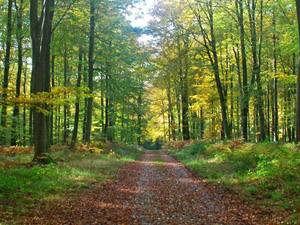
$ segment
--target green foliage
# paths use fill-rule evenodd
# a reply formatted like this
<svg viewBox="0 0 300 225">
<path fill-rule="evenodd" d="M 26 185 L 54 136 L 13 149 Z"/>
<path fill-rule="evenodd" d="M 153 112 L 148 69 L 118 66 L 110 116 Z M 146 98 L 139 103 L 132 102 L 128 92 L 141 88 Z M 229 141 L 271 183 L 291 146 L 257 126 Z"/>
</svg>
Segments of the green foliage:
<svg viewBox="0 0 300 225">
<path fill-rule="evenodd" d="M 210 182 L 221 183 L 224 187 L 229 188 L 233 191 L 238 193 L 245 198 L 252 200 L 259 201 L 261 205 L 267 207 L 271 206 L 278 207 L 279 210 L 286 209 L 292 212 L 292 214 L 300 212 L 299 202 L 300 184 L 300 154 L 298 146 L 291 144 L 287 144 L 283 145 L 265 142 L 257 144 L 249 143 L 240 144 L 232 143 L 236 141 L 230 141 L 226 142 L 206 143 L 196 143 L 185 147 L 180 151 L 169 150 L 169 152 Z"/>
<path fill-rule="evenodd" d="M 24 153 L 9 155 L 1 155 L 0 160 L 0 204 L 8 216 L 11 210 L 16 211 L 25 211 L 29 209 L 31 204 L 37 201 L 44 201 L 61 198 L 66 194 L 72 192 L 77 192 L 95 183 L 101 183 L 108 180 L 114 179 L 117 173 L 117 169 L 128 161 L 132 161 L 140 156 L 142 150 L 136 147 L 123 144 L 112 144 L 110 150 L 104 151 L 92 151 L 72 152 L 65 149 L 53 152 L 51 156 L 57 164 L 42 165 L 30 163 L 24 163 L 33 158 L 32 154 Z"/>
<path fill-rule="evenodd" d="M 198 143 L 193 144 L 183 148 L 179 151 L 175 153 L 176 157 L 177 157 L 182 160 L 192 160 L 196 158 L 199 158 L 200 155 L 204 154 L 204 153 L 209 145 L 209 143 L 202 142 L 198 142 Z"/>
</svg>

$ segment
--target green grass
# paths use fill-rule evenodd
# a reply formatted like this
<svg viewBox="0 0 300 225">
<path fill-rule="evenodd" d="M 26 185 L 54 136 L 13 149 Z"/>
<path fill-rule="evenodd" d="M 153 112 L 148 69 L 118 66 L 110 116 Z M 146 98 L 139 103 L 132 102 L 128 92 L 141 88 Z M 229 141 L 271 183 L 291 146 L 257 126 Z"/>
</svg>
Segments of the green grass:
<svg viewBox="0 0 300 225">
<path fill-rule="evenodd" d="M 300 154 L 299 147 L 293 144 L 288 144 L 282 145 L 271 143 L 258 143 L 260 144 L 247 143 L 243 144 L 232 141 L 227 142 L 207 143 L 197 143 L 187 146 L 180 150 L 175 150 L 169 149 L 170 153 L 209 182 L 214 183 L 219 183 L 232 191 L 237 193 L 243 198 L 257 202 L 262 207 L 268 208 L 272 206 L 280 210 L 286 209 L 290 211 L 292 217 L 296 215 L 300 215 Z M 300 222 L 299 220 L 292 219 L 293 222 Z"/>
<path fill-rule="evenodd" d="M 58 164 L 51 164 L 46 166 L 42 165 L 35 165 L 28 163 L 32 158 L 32 154 L 18 154 L 13 156 L 5 155 L 1 155 L 0 160 L 0 217 L 7 218 L 11 217 L 16 213 L 20 213 L 28 211 L 33 203 L 37 201 L 49 201 L 61 198 L 66 194 L 73 192 L 79 192 L 90 187 L 95 183 L 101 183 L 105 181 L 114 179 L 116 177 L 118 168 L 126 163 L 137 159 L 142 151 L 133 146 L 121 145 L 114 145 L 110 150 L 105 153 L 95 153 L 87 151 L 80 153 L 75 153 L 68 151 L 60 151 L 50 154 Z M 1 216 L 1 211 L 6 212 Z"/>
</svg>

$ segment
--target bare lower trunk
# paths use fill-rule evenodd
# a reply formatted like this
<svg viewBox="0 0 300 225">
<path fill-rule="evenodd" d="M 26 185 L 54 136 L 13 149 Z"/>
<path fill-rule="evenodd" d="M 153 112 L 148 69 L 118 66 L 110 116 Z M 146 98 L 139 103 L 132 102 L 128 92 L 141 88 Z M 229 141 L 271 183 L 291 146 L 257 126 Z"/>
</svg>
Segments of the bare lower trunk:
<svg viewBox="0 0 300 225">
<path fill-rule="evenodd" d="M 5 103 L 5 100 L 7 96 L 6 90 L 8 87 L 9 76 L 10 62 L 11 45 L 12 27 L 12 0 L 8 0 L 8 6 L 7 11 L 8 9 L 7 22 L 7 29 L 6 46 L 4 64 L 4 77 L 2 85 L 3 89 L 4 89 L 2 97 Z M 6 136 L 5 130 L 7 127 L 7 123 L 6 119 L 7 113 L 7 107 L 4 103 L 2 107 L 1 123 L 2 131 L 0 134 L 0 145 L 5 145 L 6 143 Z"/>
<path fill-rule="evenodd" d="M 300 142 L 300 41 L 299 44 L 299 56 L 298 63 L 297 80 L 297 98 L 296 115 L 296 143 Z M 299 41 L 300 39 L 300 0 L 296 0 L 296 7 L 298 23 L 298 27 Z"/>
<path fill-rule="evenodd" d="M 44 10 L 40 17 L 37 16 L 39 15 L 38 8 L 39 2 L 34 0 L 30 0 L 30 31 L 32 43 L 32 93 L 37 94 L 48 91 L 47 87 L 47 69 L 50 69 L 46 61 L 50 58 L 46 56 L 50 48 L 51 34 L 51 28 L 53 12 L 52 13 L 54 3 L 53 0 L 44 0 Z M 33 109 L 33 119 L 34 141 L 35 154 L 33 160 L 43 163 L 48 163 L 53 161 L 48 155 L 47 142 L 48 137 L 46 115 L 39 110 L 39 108 L 46 109 L 45 103 L 37 103 Z M 43 24 L 40 27 L 39 24 Z"/>
<path fill-rule="evenodd" d="M 94 41 L 95 35 L 94 37 L 95 29 L 95 4 L 94 0 L 90 0 L 90 28 L 89 47 L 89 60 L 89 68 L 88 75 L 89 73 L 88 82 L 88 86 L 90 90 L 91 94 L 93 91 L 93 74 L 94 68 L 93 70 L 94 60 Z M 85 142 L 90 142 L 91 131 L 92 121 L 93 98 L 94 97 L 89 97 L 87 101 L 87 118 L 86 125 L 85 138 Z"/>
<path fill-rule="evenodd" d="M 74 128 L 72 136 L 72 143 L 74 146 L 77 140 L 78 129 L 79 119 L 79 109 L 80 111 L 79 102 L 79 97 L 77 97 L 77 101 L 75 105 L 75 109 L 74 124 Z M 81 85 L 81 81 L 82 65 L 82 46 L 79 47 L 79 52 L 78 61 L 79 59 L 78 66 L 78 70 L 77 85 L 78 89 Z"/>
</svg>

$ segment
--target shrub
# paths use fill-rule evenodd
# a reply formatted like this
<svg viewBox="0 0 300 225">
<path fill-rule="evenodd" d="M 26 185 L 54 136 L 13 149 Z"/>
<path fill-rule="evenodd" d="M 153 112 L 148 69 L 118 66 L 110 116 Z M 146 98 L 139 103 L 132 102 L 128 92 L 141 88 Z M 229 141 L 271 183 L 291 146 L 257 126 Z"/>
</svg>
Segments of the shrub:
<svg viewBox="0 0 300 225">
<path fill-rule="evenodd" d="M 181 150 L 174 151 L 170 151 L 170 153 L 186 164 L 209 182 L 214 182 L 221 183 L 224 187 L 229 188 L 243 197 L 250 200 L 263 201 L 263 204 L 273 205 L 296 212 L 297 210 L 300 211 L 299 203 L 300 183 L 300 155 L 299 146 L 294 144 L 280 144 L 267 142 L 261 143 L 245 143 L 241 140 L 223 142 L 209 143 L 200 142 L 184 146 Z"/>
</svg>

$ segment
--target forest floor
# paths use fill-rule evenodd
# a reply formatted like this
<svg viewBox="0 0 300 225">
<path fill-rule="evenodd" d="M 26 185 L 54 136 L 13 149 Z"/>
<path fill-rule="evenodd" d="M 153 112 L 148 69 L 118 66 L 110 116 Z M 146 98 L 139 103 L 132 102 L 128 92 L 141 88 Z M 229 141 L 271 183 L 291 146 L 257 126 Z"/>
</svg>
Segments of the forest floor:
<svg viewBox="0 0 300 225">
<path fill-rule="evenodd" d="M 139 161 L 129 163 L 121 167 L 116 180 L 107 182 L 102 184 L 94 184 L 80 193 L 68 194 L 65 198 L 42 204 L 17 219 L 23 224 L 279 224 L 282 220 L 281 215 L 262 211 L 252 203 L 243 202 L 220 187 L 209 184 L 196 176 L 182 164 L 175 160 L 173 157 L 162 151 L 145 151 Z"/>
</svg>

